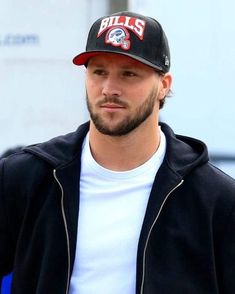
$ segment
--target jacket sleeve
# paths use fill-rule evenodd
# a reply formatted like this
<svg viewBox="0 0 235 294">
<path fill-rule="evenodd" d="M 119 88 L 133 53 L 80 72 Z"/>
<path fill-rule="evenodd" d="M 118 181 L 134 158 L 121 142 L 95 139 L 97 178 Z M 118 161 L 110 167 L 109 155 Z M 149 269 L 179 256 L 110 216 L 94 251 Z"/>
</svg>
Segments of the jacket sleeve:
<svg viewBox="0 0 235 294">
<path fill-rule="evenodd" d="M 231 294 L 235 293 L 235 203 L 234 203 L 230 214 L 227 220 L 227 224 L 221 241 L 219 264 L 218 279 L 219 283 L 220 293 L 227 294 Z M 234 195 L 232 196 L 235 196 L 235 185 L 234 187 L 233 193 Z"/>
<path fill-rule="evenodd" d="M 5 195 L 4 186 L 4 159 L 3 159 L 1 160 L 0 161 L 0 280 L 5 275 L 9 273 L 12 269 L 13 252 L 11 252 L 12 245 L 10 239 L 9 229 L 8 224 L 8 217 L 7 219 L 8 212 L 7 212 Z"/>
</svg>

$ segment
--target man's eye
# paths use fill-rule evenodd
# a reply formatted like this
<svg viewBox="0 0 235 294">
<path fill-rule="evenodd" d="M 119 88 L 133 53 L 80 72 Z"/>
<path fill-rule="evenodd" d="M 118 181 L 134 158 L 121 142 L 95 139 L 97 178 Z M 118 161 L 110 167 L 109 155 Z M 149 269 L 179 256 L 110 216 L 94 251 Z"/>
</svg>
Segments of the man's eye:
<svg viewBox="0 0 235 294">
<path fill-rule="evenodd" d="M 123 74 L 123 75 L 128 77 L 132 77 L 136 76 L 136 73 L 135 73 L 131 71 L 125 71 Z"/>
<path fill-rule="evenodd" d="M 96 69 L 96 71 L 95 69 L 93 73 L 97 75 L 105 75 L 105 71 L 101 69 Z"/>
</svg>

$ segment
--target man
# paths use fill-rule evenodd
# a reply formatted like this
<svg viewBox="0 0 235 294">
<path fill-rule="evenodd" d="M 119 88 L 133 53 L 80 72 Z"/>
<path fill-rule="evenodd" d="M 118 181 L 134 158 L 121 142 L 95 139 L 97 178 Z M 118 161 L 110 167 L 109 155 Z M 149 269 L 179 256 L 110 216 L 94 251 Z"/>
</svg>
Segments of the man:
<svg viewBox="0 0 235 294">
<path fill-rule="evenodd" d="M 18 154 L 10 156 L 1 162 L 0 213 L 0 276 L 13 271 L 12 293 L 94 294 L 151 294 L 160 293 L 231 294 L 235 292 L 235 181 L 209 163 L 206 145 L 195 139 L 175 135 L 168 125 L 158 123 L 159 112 L 171 87 L 170 56 L 167 39 L 160 24 L 152 18 L 129 12 L 121 12 L 99 19 L 92 26 L 88 37 L 86 51 L 73 58 L 76 65 L 86 65 L 86 76 L 87 104 L 91 120 L 78 128 L 76 132 L 53 139 L 48 142 L 28 147 Z"/>
</svg>

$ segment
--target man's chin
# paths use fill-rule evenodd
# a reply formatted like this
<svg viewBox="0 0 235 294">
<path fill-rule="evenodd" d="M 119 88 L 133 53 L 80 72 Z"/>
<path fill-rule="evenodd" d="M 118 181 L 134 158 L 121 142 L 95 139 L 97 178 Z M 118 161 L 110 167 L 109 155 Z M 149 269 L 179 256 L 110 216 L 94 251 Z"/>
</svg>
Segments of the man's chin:
<svg viewBox="0 0 235 294">
<path fill-rule="evenodd" d="M 108 127 L 97 125 L 95 125 L 97 130 L 101 133 L 108 136 L 119 137 L 127 135 L 133 131 L 138 127 L 137 125 L 133 125 L 129 124 L 130 125 L 125 125 L 113 127 L 107 126 Z"/>
</svg>

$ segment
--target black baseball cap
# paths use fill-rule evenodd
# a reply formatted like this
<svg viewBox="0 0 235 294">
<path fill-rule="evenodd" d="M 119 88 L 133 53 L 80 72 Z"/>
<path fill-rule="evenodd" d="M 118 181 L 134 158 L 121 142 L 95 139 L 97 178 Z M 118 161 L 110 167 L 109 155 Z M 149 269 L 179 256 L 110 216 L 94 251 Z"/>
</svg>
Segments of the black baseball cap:
<svg viewBox="0 0 235 294">
<path fill-rule="evenodd" d="M 100 18 L 94 22 L 89 32 L 87 41 L 86 50 L 75 57 L 72 62 L 76 65 L 84 65 L 86 66 L 89 59 L 94 56 L 105 53 L 113 53 L 125 55 L 130 57 L 156 69 L 164 73 L 168 72 L 170 68 L 170 53 L 167 38 L 160 23 L 153 18 L 139 14 L 127 11 L 123 11 Z"/>
</svg>

